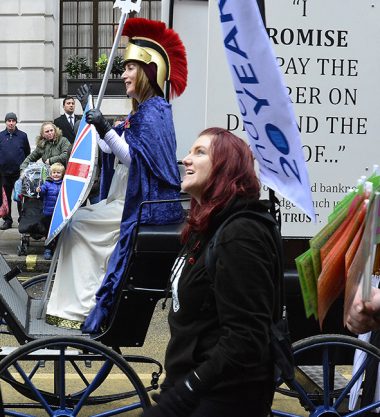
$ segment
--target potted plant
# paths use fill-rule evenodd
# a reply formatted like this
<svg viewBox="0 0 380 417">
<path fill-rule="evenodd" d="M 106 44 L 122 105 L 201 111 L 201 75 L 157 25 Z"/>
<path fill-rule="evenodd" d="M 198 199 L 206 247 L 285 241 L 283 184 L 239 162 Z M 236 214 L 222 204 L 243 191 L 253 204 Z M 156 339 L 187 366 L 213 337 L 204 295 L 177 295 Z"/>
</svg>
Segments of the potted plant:
<svg viewBox="0 0 380 417">
<path fill-rule="evenodd" d="M 64 67 L 64 72 L 67 73 L 69 78 L 75 79 L 80 78 L 80 75 L 84 75 L 85 77 L 89 77 L 92 73 L 92 71 L 90 67 L 87 62 L 87 58 L 81 57 L 74 55 L 76 56 L 70 56 L 67 61 Z"/>
<path fill-rule="evenodd" d="M 65 65 L 64 70 L 69 76 L 68 81 L 68 95 L 75 95 L 80 85 L 84 83 L 91 85 L 93 94 L 97 95 L 99 92 L 102 80 L 102 76 L 104 75 L 108 62 L 108 58 L 106 54 L 101 54 L 99 58 L 95 63 L 95 64 L 99 78 L 89 78 L 92 73 L 92 71 L 87 62 L 86 58 L 75 56 L 69 57 Z M 120 78 L 109 78 L 107 84 L 105 95 L 112 96 L 125 95 L 125 90 L 123 82 Z M 113 66 L 110 73 L 115 77 L 120 77 L 120 76 L 124 70 L 123 64 L 124 60 L 121 56 L 117 56 L 114 60 Z"/>
<path fill-rule="evenodd" d="M 124 71 L 124 59 L 120 56 L 116 56 L 113 61 L 113 64 L 111 70 L 111 76 L 108 80 L 105 94 L 112 96 L 125 95 L 125 90 L 124 83 L 120 76 Z M 99 75 L 103 76 L 106 70 L 108 63 L 108 56 L 103 53 L 99 57 L 95 64 Z M 93 85 L 93 91 L 96 95 L 100 88 Z"/>
<path fill-rule="evenodd" d="M 105 73 L 108 62 L 108 58 L 106 54 L 101 54 L 95 64 L 98 72 L 101 76 L 102 75 Z"/>
<path fill-rule="evenodd" d="M 111 70 L 111 74 L 116 77 L 113 78 L 115 78 L 120 77 L 124 71 L 124 58 L 121 56 L 116 56 L 114 59 L 113 64 Z M 108 56 L 105 54 L 101 54 L 98 60 L 95 64 L 97 68 L 98 73 L 102 75 L 105 73 L 108 62 Z"/>
<path fill-rule="evenodd" d="M 80 85 L 86 82 L 92 74 L 92 70 L 88 63 L 87 58 L 74 55 L 68 58 L 64 66 L 63 72 L 68 74 L 67 82 L 68 88 L 67 94 L 71 95 L 75 95 Z"/>
<path fill-rule="evenodd" d="M 114 59 L 113 66 L 111 70 L 111 73 L 116 76 L 121 76 L 123 73 L 125 69 L 124 66 L 124 61 L 125 63 L 124 57 L 120 56 L 116 56 Z"/>
</svg>

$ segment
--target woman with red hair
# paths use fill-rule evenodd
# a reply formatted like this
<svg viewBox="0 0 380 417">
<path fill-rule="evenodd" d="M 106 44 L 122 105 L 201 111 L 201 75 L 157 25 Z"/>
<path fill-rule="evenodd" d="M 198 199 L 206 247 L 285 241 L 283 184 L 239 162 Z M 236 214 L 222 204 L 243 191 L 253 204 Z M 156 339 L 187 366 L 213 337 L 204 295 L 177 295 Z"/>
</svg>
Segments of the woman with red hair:
<svg viewBox="0 0 380 417">
<path fill-rule="evenodd" d="M 183 161 L 185 172 L 182 188 L 192 196 L 190 212 L 187 225 L 183 231 L 184 247 L 173 268 L 171 282 L 173 302 L 169 315 L 171 335 L 165 358 L 166 377 L 157 400 L 158 405 L 144 412 L 144 417 L 172 417 L 187 416 L 196 417 L 265 416 L 269 414 L 274 392 L 274 367 L 270 344 L 270 329 L 272 321 L 277 321 L 281 312 L 279 288 L 280 258 L 272 229 L 276 225 L 268 213 L 269 203 L 260 200 L 260 185 L 255 173 L 252 152 L 244 141 L 223 128 L 209 128 L 202 132 Z M 206 258 L 206 253 L 210 254 L 209 243 L 219 228 L 217 238 L 213 239 L 214 270 Z M 269 216 L 269 225 L 265 218 Z"/>
</svg>

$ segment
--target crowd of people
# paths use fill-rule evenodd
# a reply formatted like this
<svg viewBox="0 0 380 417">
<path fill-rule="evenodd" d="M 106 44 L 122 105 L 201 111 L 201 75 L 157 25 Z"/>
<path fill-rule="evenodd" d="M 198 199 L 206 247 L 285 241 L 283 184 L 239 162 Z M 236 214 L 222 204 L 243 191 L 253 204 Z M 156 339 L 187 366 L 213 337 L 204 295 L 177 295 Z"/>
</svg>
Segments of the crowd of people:
<svg viewBox="0 0 380 417">
<path fill-rule="evenodd" d="M 39 134 L 36 138 L 35 146 L 32 152 L 27 134 L 17 128 L 17 115 L 10 111 L 5 117 L 6 129 L 0 133 L 0 189 L 4 188 L 9 212 L 3 217 L 4 221 L 0 229 L 5 230 L 12 228 L 13 223 L 12 210 L 12 200 L 17 201 L 18 216 L 17 220 L 19 224 L 23 214 L 23 196 L 14 190 L 16 182 L 24 178 L 24 172 L 31 164 L 41 161 L 51 173 L 47 181 L 58 184 L 58 174 L 63 177 L 64 171 L 69 159 L 72 145 L 68 139 L 62 134 L 62 130 L 55 124 L 48 121 L 42 123 Z M 55 187 L 54 197 L 51 193 L 52 187 L 48 188 L 48 184 L 44 184 L 34 190 L 43 200 L 43 209 L 41 215 L 41 224 L 39 228 L 47 236 L 52 215 L 59 192 L 59 187 Z M 55 245 L 55 240 L 45 247 L 44 256 L 45 260 L 51 260 Z M 70 102 L 70 110 L 74 111 L 74 98 L 65 97 L 63 105 L 65 112 Z M 70 126 L 72 141 L 74 134 L 74 126 Z M 62 123 L 62 119 L 58 118 L 57 123 Z M 60 177 L 59 185 L 63 181 Z M 65 126 L 65 132 L 69 131 Z"/>
<path fill-rule="evenodd" d="M 4 188 L 7 199 L 8 209 L 8 214 L 3 217 L 3 223 L 0 228 L 2 230 L 6 230 L 11 228 L 14 220 L 12 216 L 12 210 L 13 192 L 16 181 L 23 176 L 23 171 L 30 163 L 41 161 L 48 166 L 52 166 L 57 163 L 61 164 L 65 167 L 68 162 L 71 150 L 75 137 L 74 127 L 80 117 L 74 114 L 75 108 L 75 98 L 68 96 L 63 99 L 63 107 L 64 113 L 53 122 L 47 121 L 42 123 L 39 134 L 36 138 L 35 146 L 32 153 L 28 135 L 17 127 L 18 120 L 17 116 L 14 112 L 10 112 L 5 115 L 5 130 L 0 132 L 0 185 Z M 22 209 L 22 201 L 17 199 L 18 219 L 20 218 Z"/>
<path fill-rule="evenodd" d="M 47 121 L 42 123 L 39 134 L 36 138 L 35 145 L 32 152 L 27 134 L 17 128 L 18 119 L 14 112 L 7 113 L 5 117 L 5 125 L 6 129 L 0 132 L 0 190 L 4 188 L 9 213 L 4 216 L 0 230 L 6 230 L 12 228 L 14 220 L 12 216 L 12 201 L 16 200 L 17 204 L 19 223 L 22 213 L 22 198 L 17 198 L 13 196 L 16 180 L 22 179 L 26 168 L 36 162 L 43 162 L 51 171 L 49 181 L 57 175 L 57 171 L 52 169 L 58 165 L 63 167 L 62 176 L 68 162 L 81 117 L 75 114 L 75 97 L 67 96 L 63 99 L 63 114 L 55 119 L 54 122 Z M 98 201 L 99 190 L 97 181 L 90 193 L 89 200 L 91 204 Z M 44 252 L 44 258 L 50 261 L 55 246 L 55 242 L 47 246 Z M 49 223 L 46 218 L 50 218 L 55 205 L 53 205 L 49 216 L 42 217 L 41 222 L 45 231 L 49 231 Z M 44 192 L 44 187 L 41 187 L 41 198 L 48 198 L 52 204 L 51 196 L 47 197 Z M 46 214 L 45 206 L 42 215 Z"/>
</svg>

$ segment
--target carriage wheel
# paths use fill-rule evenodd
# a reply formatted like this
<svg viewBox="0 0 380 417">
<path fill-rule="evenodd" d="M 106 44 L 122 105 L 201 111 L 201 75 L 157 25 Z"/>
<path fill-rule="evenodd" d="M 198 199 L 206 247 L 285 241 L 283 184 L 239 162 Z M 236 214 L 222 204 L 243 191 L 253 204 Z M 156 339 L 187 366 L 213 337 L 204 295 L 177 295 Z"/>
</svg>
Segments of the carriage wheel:
<svg viewBox="0 0 380 417">
<path fill-rule="evenodd" d="M 136 409 L 140 411 L 150 405 L 150 401 L 143 384 L 135 372 L 121 356 L 109 348 L 98 342 L 78 337 L 52 337 L 33 341 L 22 346 L 6 357 L 0 363 L 0 377 L 3 381 L 2 386 L 5 414 L 15 415 L 15 409 L 22 408 L 16 412 L 18 416 L 38 416 L 40 412 L 34 409 L 43 409 L 48 415 L 73 417 L 79 415 L 84 416 L 121 415 Z"/>
<path fill-rule="evenodd" d="M 371 411 L 380 406 L 380 401 L 371 401 L 366 406 L 362 401 L 362 385 L 366 377 L 366 370 L 378 366 L 380 359 L 380 350 L 370 344 L 350 336 L 340 335 L 319 335 L 300 340 L 293 345 L 294 357 L 296 366 L 295 379 L 292 383 L 282 384 L 277 389 L 272 411 L 275 416 L 292 417 L 308 415 L 314 417 L 343 416 L 364 416 Z M 352 358 L 355 352 L 363 359 L 362 366 L 353 370 L 352 361 L 341 360 L 344 358 Z M 279 404 L 291 403 L 283 396 L 296 398 L 290 407 L 293 411 L 281 411 L 277 409 Z M 313 364 L 310 366 L 310 356 L 312 359 Z M 356 394 L 353 393 L 356 387 Z"/>
<path fill-rule="evenodd" d="M 42 295 L 44 290 L 48 275 L 49 274 L 45 273 L 43 274 L 37 275 L 33 277 L 22 282 L 22 285 L 27 292 L 29 296 L 36 299 L 40 299 Z"/>
</svg>

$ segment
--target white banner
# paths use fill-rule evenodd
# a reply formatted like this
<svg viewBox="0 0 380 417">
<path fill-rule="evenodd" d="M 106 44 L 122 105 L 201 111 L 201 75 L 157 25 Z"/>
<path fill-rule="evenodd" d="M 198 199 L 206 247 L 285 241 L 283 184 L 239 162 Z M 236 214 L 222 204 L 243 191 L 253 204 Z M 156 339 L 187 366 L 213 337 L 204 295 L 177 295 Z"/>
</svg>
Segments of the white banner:
<svg viewBox="0 0 380 417">
<path fill-rule="evenodd" d="M 233 80 L 236 95 L 245 130 L 253 152 L 259 163 L 261 182 L 274 190 L 303 210 L 311 219 L 315 218 L 308 176 L 299 133 L 293 108 L 279 69 L 274 53 L 265 29 L 255 0 L 219 0 L 218 5 L 223 34 L 223 41 Z"/>
</svg>

